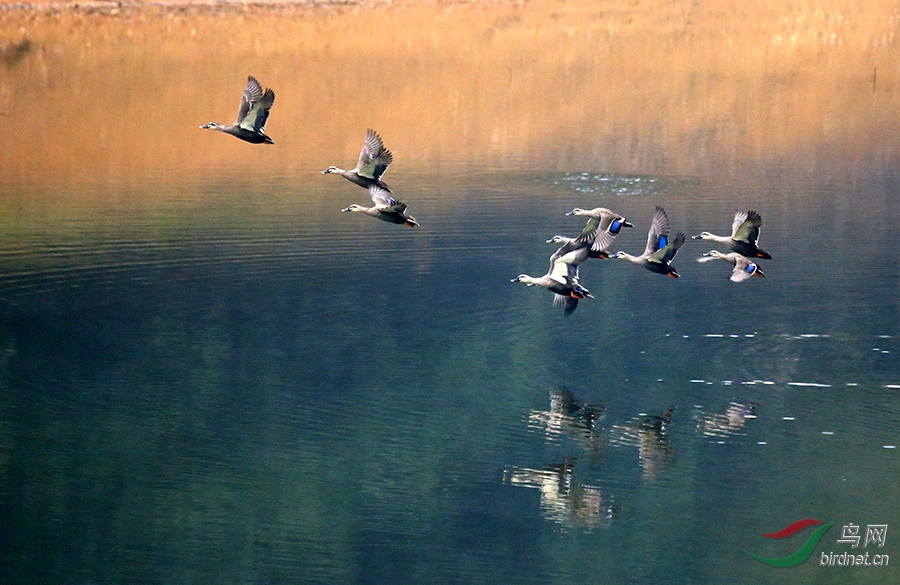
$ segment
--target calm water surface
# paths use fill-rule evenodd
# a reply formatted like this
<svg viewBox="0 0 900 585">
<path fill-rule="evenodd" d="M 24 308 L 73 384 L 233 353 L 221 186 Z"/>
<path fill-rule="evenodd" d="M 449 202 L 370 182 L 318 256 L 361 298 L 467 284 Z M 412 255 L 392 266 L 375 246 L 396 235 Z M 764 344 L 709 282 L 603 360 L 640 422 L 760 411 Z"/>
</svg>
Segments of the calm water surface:
<svg viewBox="0 0 900 585">
<path fill-rule="evenodd" d="M 808 148 L 789 158 L 762 162 L 744 150 L 710 160 L 721 173 L 617 172 L 623 161 L 555 160 L 553 171 L 540 171 L 540 159 L 511 155 L 440 164 L 405 164 L 399 155 L 386 177 L 423 227 L 415 231 L 339 210 L 368 200 L 364 190 L 318 171 L 346 155 L 252 175 L 229 164 L 170 166 L 132 176 L 97 171 L 93 180 L 0 180 L 0 581 L 12 583 L 717 583 L 886 583 L 897 579 L 900 394 L 900 301 L 897 272 L 900 166 L 889 156 L 833 168 Z M 674 281 L 617 260 L 591 261 L 582 267 L 582 281 L 596 296 L 565 319 L 547 291 L 509 282 L 517 274 L 546 272 L 553 234 L 577 235 L 584 220 L 563 215 L 574 207 L 610 206 L 633 221 L 615 247 L 640 254 L 655 205 L 665 206 L 675 231 L 727 233 L 735 210 L 756 209 L 764 216 L 761 244 L 775 257 L 763 265 L 767 278 L 732 284 L 727 263 L 696 263 L 711 244 L 689 240 L 673 263 L 683 277 Z M 746 554 L 780 558 L 797 550 L 812 530 L 781 541 L 760 536 L 807 517 L 833 524 L 805 564 L 793 569 L 769 567 Z M 858 552 L 893 556 L 888 567 L 822 567 L 821 553 Z M 842 525 L 888 525 L 884 546 L 838 544 Z M 233 155 L 264 152 L 225 136 L 201 133 L 197 143 L 230 141 Z M 566 150 L 591 152 L 591 136 L 577 135 Z M 883 152 L 897 152 L 896 135 L 873 136 Z"/>
</svg>

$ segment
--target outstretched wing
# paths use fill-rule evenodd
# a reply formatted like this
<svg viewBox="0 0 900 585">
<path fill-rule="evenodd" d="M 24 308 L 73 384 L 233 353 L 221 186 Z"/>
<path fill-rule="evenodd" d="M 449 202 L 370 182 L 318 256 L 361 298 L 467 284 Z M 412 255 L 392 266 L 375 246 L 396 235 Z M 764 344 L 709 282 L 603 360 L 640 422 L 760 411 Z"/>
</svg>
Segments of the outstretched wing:
<svg viewBox="0 0 900 585">
<path fill-rule="evenodd" d="M 593 251 L 597 252 L 609 250 L 617 236 L 626 223 L 625 218 L 613 214 L 608 215 L 604 215 L 600 221 L 598 226 L 592 248 Z"/>
<path fill-rule="evenodd" d="M 568 241 L 558 248 L 555 253 L 551 256 L 551 271 L 554 262 L 561 257 L 571 253 L 591 246 L 597 233 L 597 229 L 600 224 L 600 219 L 591 217 L 587 221 L 585 226 L 579 236 Z M 571 261 L 577 261 L 574 257 Z"/>
<path fill-rule="evenodd" d="M 740 241 L 755 245 L 758 241 L 760 228 L 762 224 L 761 216 L 753 210 L 745 212 L 737 212 L 734 217 L 731 236 L 733 240 Z"/>
<path fill-rule="evenodd" d="M 736 282 L 741 282 L 747 280 L 753 276 L 758 269 L 758 266 L 742 255 L 735 254 L 736 257 L 735 266 L 729 279 Z"/>
<path fill-rule="evenodd" d="M 678 232 L 675 237 L 663 247 L 649 257 L 648 260 L 652 262 L 659 262 L 667 265 L 676 255 L 678 251 L 684 244 L 686 237 L 684 233 Z"/>
<path fill-rule="evenodd" d="M 252 76 L 248 76 L 248 80 L 243 92 L 238 114 L 235 124 L 241 125 L 250 111 L 252 106 L 262 98 L 263 92 L 261 85 L 256 78 Z"/>
<path fill-rule="evenodd" d="M 403 208 L 400 212 L 404 211 L 406 207 L 404 204 L 400 203 L 393 198 L 390 192 L 376 184 L 374 184 L 369 187 L 369 194 L 377 208 L 389 208 L 399 206 Z"/>
<path fill-rule="evenodd" d="M 568 253 L 560 257 L 553 261 L 549 274 L 550 278 L 563 285 L 569 284 L 573 279 L 577 284 L 578 274 L 578 266 L 571 263 L 576 259 L 577 250 Z"/>
<path fill-rule="evenodd" d="M 564 316 L 568 317 L 574 312 L 577 307 L 579 298 L 565 295 L 555 294 L 553 301 L 553 306 L 564 306 Z"/>
<path fill-rule="evenodd" d="M 362 176 L 378 181 L 392 161 L 392 153 L 384 147 L 382 139 L 374 130 L 368 128 L 366 137 L 360 153 L 359 159 L 355 171 Z"/>
<path fill-rule="evenodd" d="M 269 114 L 271 108 L 274 102 L 275 96 L 274 91 L 267 88 L 261 98 L 257 102 L 253 104 L 248 113 L 240 124 L 242 128 L 260 133 L 264 130 Z"/>
<path fill-rule="evenodd" d="M 661 206 L 656 206 L 656 210 L 648 234 L 648 240 L 644 255 L 650 258 L 661 249 L 666 247 L 669 243 L 670 224 L 665 210 Z"/>
</svg>

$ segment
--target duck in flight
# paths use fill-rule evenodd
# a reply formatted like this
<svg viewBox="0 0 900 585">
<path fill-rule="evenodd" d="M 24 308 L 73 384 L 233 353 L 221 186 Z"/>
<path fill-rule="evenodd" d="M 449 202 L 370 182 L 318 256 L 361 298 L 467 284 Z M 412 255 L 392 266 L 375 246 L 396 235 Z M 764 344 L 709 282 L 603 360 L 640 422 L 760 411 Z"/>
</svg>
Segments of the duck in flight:
<svg viewBox="0 0 900 585">
<path fill-rule="evenodd" d="M 211 129 L 225 132 L 245 141 L 256 144 L 274 144 L 273 140 L 263 132 L 275 97 L 274 90 L 267 88 L 264 92 L 257 79 L 252 76 L 248 76 L 248 80 L 242 95 L 239 111 L 235 123 L 228 125 L 221 125 L 213 121 L 200 127 L 204 129 Z"/>
<path fill-rule="evenodd" d="M 713 250 L 709 252 L 704 253 L 702 257 L 698 258 L 698 262 L 706 262 L 718 259 L 722 259 L 732 264 L 734 268 L 729 278 L 732 282 L 742 282 L 747 280 L 754 276 L 762 278 L 766 276 L 759 268 L 757 264 L 744 256 L 735 252 L 725 253 Z"/>
<path fill-rule="evenodd" d="M 679 274 L 670 264 L 673 259 L 686 240 L 685 235 L 679 231 L 674 239 L 669 240 L 670 224 L 665 210 L 661 207 L 657 206 L 648 234 L 648 241 L 644 252 L 639 256 L 633 256 L 621 251 L 609 256 L 613 258 L 619 258 L 627 260 L 635 264 L 640 265 L 653 272 L 667 275 L 672 278 L 678 278 Z"/>
<path fill-rule="evenodd" d="M 620 215 L 606 208 L 600 207 L 588 210 L 576 208 L 565 214 L 569 216 L 585 216 L 598 220 L 596 231 L 591 247 L 591 251 L 596 255 L 590 257 L 604 258 L 609 257 L 608 251 L 616 237 L 620 232 L 622 227 L 633 227 L 633 224 Z M 583 230 L 582 235 L 586 232 Z"/>
<path fill-rule="evenodd" d="M 545 275 L 540 277 L 532 277 L 522 273 L 510 282 L 522 282 L 529 286 L 538 286 L 546 288 L 555 294 L 553 302 L 554 306 L 564 306 L 564 316 L 570 316 L 577 307 L 580 298 L 593 298 L 592 294 L 578 282 L 578 267 L 572 263 L 576 252 L 572 252 L 560 257 L 552 262 L 550 271 Z"/>
<path fill-rule="evenodd" d="M 551 257 L 551 268 L 556 259 L 571 253 L 573 253 L 571 263 L 576 266 L 580 266 L 589 258 L 604 259 L 610 257 L 606 251 L 593 251 L 592 246 L 597 234 L 597 228 L 601 221 L 597 218 L 589 218 L 580 235 L 574 238 L 561 235 L 555 235 L 548 239 L 546 243 L 562 244 Z"/>
<path fill-rule="evenodd" d="M 356 167 L 351 170 L 343 170 L 333 165 L 321 172 L 324 174 L 337 173 L 352 182 L 368 190 L 372 185 L 378 186 L 381 190 L 391 193 L 391 189 L 380 179 L 392 161 L 392 152 L 384 147 L 383 141 L 379 134 L 372 129 L 368 129 Z"/>
<path fill-rule="evenodd" d="M 365 214 L 390 223 L 401 224 L 411 227 L 415 227 L 419 226 L 418 222 L 411 216 L 406 213 L 407 205 L 394 199 L 391 192 L 380 187 L 376 184 L 372 184 L 368 189 L 370 196 L 375 204 L 371 207 L 365 207 L 360 205 L 354 204 L 342 209 L 343 212 L 361 212 Z"/>
<path fill-rule="evenodd" d="M 735 212 L 731 236 L 719 236 L 707 232 L 703 232 L 696 236 L 692 236 L 693 239 L 711 240 L 725 245 L 732 251 L 749 258 L 772 259 L 770 254 L 759 248 L 758 243 L 760 228 L 762 224 L 761 216 L 753 210 L 745 212 Z"/>
</svg>

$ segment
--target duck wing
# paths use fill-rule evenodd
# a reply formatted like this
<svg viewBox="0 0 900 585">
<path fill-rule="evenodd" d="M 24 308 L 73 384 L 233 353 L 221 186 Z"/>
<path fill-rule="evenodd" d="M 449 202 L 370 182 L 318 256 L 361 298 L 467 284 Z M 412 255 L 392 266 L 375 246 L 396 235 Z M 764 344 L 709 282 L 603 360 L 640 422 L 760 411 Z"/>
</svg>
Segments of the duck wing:
<svg viewBox="0 0 900 585">
<path fill-rule="evenodd" d="M 595 240 L 598 234 L 598 230 L 602 223 L 599 218 L 590 217 L 578 237 L 572 242 L 578 246 L 576 247 L 581 247 L 592 244 Z"/>
<path fill-rule="evenodd" d="M 741 282 L 750 279 L 758 269 L 757 265 L 745 257 L 735 253 L 735 266 L 730 277 L 730 280 L 736 282 Z"/>
<path fill-rule="evenodd" d="M 579 299 L 571 296 L 555 294 L 553 301 L 553 307 L 564 306 L 564 316 L 568 317 L 574 312 L 577 307 Z"/>
<path fill-rule="evenodd" d="M 263 90 L 260 84 L 256 78 L 252 76 L 248 76 L 248 80 L 243 92 L 237 118 L 235 122 L 236 125 L 241 125 L 250 111 L 253 105 L 261 99 L 263 95 Z"/>
<path fill-rule="evenodd" d="M 368 128 L 366 137 L 360 153 L 359 159 L 355 170 L 358 175 L 378 181 L 392 161 L 392 153 L 384 147 L 382 139 L 374 130 Z"/>
<path fill-rule="evenodd" d="M 572 263 L 577 257 L 578 249 L 563 255 L 552 262 L 550 271 L 547 276 L 560 284 L 567 285 L 573 281 L 577 284 L 579 272 L 578 266 Z"/>
<path fill-rule="evenodd" d="M 369 187 L 369 194 L 376 207 L 381 208 L 389 208 L 401 205 L 405 211 L 406 206 L 393 198 L 390 192 L 376 184 L 374 184 Z"/>
<path fill-rule="evenodd" d="M 661 249 L 666 247 L 669 243 L 670 224 L 665 210 L 661 206 L 656 206 L 656 210 L 648 234 L 648 241 L 643 255 L 649 258 Z"/>
<path fill-rule="evenodd" d="M 686 237 L 684 233 L 678 232 L 675 237 L 663 247 L 649 257 L 648 260 L 652 262 L 658 262 L 664 264 L 670 263 L 674 258 L 679 250 L 684 244 Z"/>
<path fill-rule="evenodd" d="M 578 251 L 591 246 L 595 239 L 600 221 L 598 218 L 589 218 L 585 226 L 579 236 L 570 240 L 559 247 L 551 257 L 551 270 L 555 260 L 572 252 Z M 570 262 L 577 261 L 574 257 Z M 584 259 L 588 258 L 585 254 Z"/>
<path fill-rule="evenodd" d="M 740 241 L 755 245 L 758 241 L 760 228 L 762 224 L 761 216 L 753 210 L 745 212 L 737 212 L 734 217 L 732 228 L 732 234 L 731 238 L 736 241 Z"/>
<path fill-rule="evenodd" d="M 262 98 L 251 107 L 250 111 L 241 124 L 241 127 L 252 131 L 261 132 L 264 130 L 271 108 L 274 103 L 275 96 L 274 91 L 267 88 Z"/>
<path fill-rule="evenodd" d="M 605 214 L 599 221 L 592 247 L 595 252 L 605 251 L 609 250 L 618 234 L 625 225 L 625 218 L 614 214 Z"/>
</svg>

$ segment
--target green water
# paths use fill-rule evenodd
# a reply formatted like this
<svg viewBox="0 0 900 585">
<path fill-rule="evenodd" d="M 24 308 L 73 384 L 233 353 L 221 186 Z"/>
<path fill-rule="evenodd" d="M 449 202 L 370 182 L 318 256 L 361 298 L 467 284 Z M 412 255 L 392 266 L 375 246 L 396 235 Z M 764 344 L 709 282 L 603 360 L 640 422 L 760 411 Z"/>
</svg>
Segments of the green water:
<svg viewBox="0 0 900 585">
<path fill-rule="evenodd" d="M 896 267 L 899 171 L 890 165 L 811 177 L 784 169 L 754 181 L 712 177 L 622 176 L 579 167 L 560 173 L 523 173 L 513 168 L 419 170 L 404 176 L 404 198 L 423 227 L 413 230 L 338 211 L 367 194 L 349 183 L 315 175 L 320 168 L 251 183 L 236 173 L 190 184 L 2 185 L 3 237 L 0 252 L 0 502 L 2 581 L 13 583 L 571 583 L 723 582 L 884 583 L 897 577 L 896 567 L 819 567 L 821 552 L 854 552 L 839 542 L 842 525 L 888 524 L 886 543 L 858 547 L 872 554 L 896 554 L 898 459 L 900 320 Z M 676 231 L 726 233 L 735 209 L 757 209 L 764 218 L 761 243 L 773 256 L 762 279 L 732 284 L 727 264 L 694 261 L 713 246 L 690 239 L 674 261 L 683 278 L 672 280 L 620 261 L 591 261 L 582 267 L 581 280 L 594 294 L 569 319 L 551 305 L 551 293 L 509 282 L 517 273 L 543 274 L 553 247 L 543 242 L 555 233 L 577 234 L 583 221 L 563 214 L 574 207 L 612 207 L 636 223 L 616 240 L 622 251 L 642 252 L 653 207 L 664 205 Z M 806 516 L 833 523 L 806 563 L 791 569 L 766 566 L 748 555 L 780 557 L 796 551 L 813 529 L 780 541 L 762 537 Z M 35 202 L 104 190 L 125 194 L 115 214 L 85 205 L 53 215 Z M 550 400 L 565 389 L 580 403 L 602 405 L 604 417 L 592 422 Z"/>
</svg>

